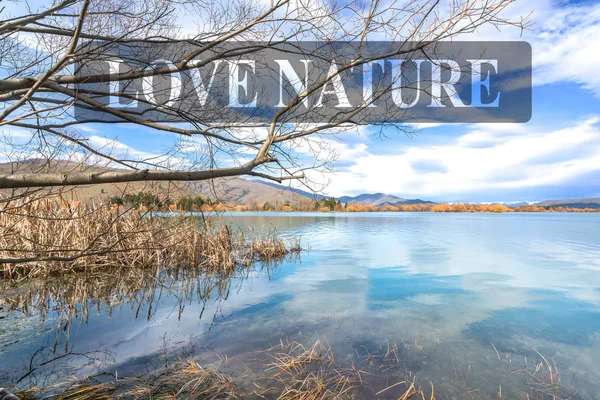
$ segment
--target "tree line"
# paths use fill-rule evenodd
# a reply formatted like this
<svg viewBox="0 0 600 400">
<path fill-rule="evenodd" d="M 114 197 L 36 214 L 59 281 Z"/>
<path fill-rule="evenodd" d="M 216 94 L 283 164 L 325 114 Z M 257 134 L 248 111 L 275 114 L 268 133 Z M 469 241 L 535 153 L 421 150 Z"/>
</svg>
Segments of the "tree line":
<svg viewBox="0 0 600 400">
<path fill-rule="evenodd" d="M 251 201 L 243 205 L 231 204 L 199 195 L 184 196 L 175 200 L 152 193 L 143 192 L 112 197 L 108 201 L 115 206 L 127 205 L 141 208 L 165 211 L 184 211 L 188 212 L 211 211 L 229 211 L 294 212 L 436 212 L 440 213 L 449 212 L 457 213 L 470 212 L 487 212 L 496 213 L 519 212 L 600 212 L 600 208 L 583 208 L 556 206 L 522 205 L 514 207 L 498 204 L 455 203 L 449 204 L 423 203 L 418 204 L 378 205 L 370 205 L 358 203 L 343 203 L 334 197 L 315 199 L 304 198 L 293 202 L 289 200 L 281 201 L 276 200 L 261 202 Z"/>
</svg>

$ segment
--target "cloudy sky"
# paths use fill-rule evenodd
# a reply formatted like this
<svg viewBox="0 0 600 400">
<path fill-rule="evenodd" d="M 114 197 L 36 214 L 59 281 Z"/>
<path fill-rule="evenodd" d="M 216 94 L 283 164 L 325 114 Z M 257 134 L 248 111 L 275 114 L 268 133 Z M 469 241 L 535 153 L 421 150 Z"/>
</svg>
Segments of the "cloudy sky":
<svg viewBox="0 0 600 400">
<path fill-rule="evenodd" d="M 526 14 L 527 9 L 533 9 L 534 30 L 522 33 L 511 30 L 478 33 L 476 40 L 526 40 L 531 44 L 533 53 L 533 113 L 530 122 L 522 124 L 471 124 L 419 125 L 417 136 L 412 138 L 392 133 L 385 140 L 368 135 L 368 131 L 340 138 L 336 147 L 340 154 L 338 173 L 332 177 L 327 191 L 335 195 L 371 192 L 385 192 L 407 197 L 418 197 L 441 201 L 508 201 L 592 197 L 600 197 L 600 2 L 569 2 L 538 0 L 516 3 L 512 12 Z"/>
<path fill-rule="evenodd" d="M 391 130 L 387 138 L 380 138 L 375 127 L 337 136 L 331 143 L 339 155 L 335 173 L 327 176 L 329 183 L 324 192 L 336 196 L 369 192 L 384 192 L 411 198 L 417 197 L 440 201 L 511 201 L 562 198 L 600 197 L 600 2 L 563 2 L 547 0 L 517 1 L 508 12 L 525 15 L 533 9 L 534 30 L 522 33 L 517 29 L 489 30 L 464 39 L 489 40 L 527 40 L 533 48 L 533 113 L 530 122 L 522 124 L 424 124 L 417 126 L 417 135 L 410 138 Z M 141 151 L 152 152 L 153 141 L 142 142 L 128 135 L 120 135 L 120 140 Z"/>
<path fill-rule="evenodd" d="M 569 198 L 600 197 L 600 3 L 596 1 L 519 0 L 509 7 L 506 12 L 515 15 L 527 15 L 533 9 L 532 19 L 536 23 L 529 32 L 510 28 L 499 31 L 492 27 L 460 39 L 473 40 L 526 40 L 531 44 L 533 53 L 533 113 L 530 121 L 522 124 L 423 124 L 415 126 L 417 133 L 412 138 L 389 129 L 383 139 L 377 134 L 378 129 L 366 127 L 325 140 L 339 153 L 334 172 L 324 177 L 329 183 L 323 192 L 335 196 L 382 192 L 410 198 L 420 198 L 437 201 L 509 201 Z M 100 124 L 86 127 L 86 133 L 93 143 L 101 143 L 108 138 L 117 140 L 120 147 L 134 155 L 147 156 L 158 153 L 175 140 L 170 134 L 119 125 L 108 129 Z M 314 179 L 323 181 L 321 177 L 314 175 Z"/>
</svg>

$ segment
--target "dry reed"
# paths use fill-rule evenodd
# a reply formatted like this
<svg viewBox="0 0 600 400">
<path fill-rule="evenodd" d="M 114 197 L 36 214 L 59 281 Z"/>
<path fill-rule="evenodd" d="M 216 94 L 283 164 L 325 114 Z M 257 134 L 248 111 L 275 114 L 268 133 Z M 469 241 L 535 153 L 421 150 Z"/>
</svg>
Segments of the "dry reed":
<svg viewBox="0 0 600 400">
<path fill-rule="evenodd" d="M 282 340 L 279 344 L 259 353 L 266 356 L 258 362 L 255 370 L 250 370 L 253 390 L 242 390 L 240 382 L 216 370 L 210 370 L 193 361 L 176 362 L 166 367 L 135 378 L 115 379 L 109 381 L 102 379 L 103 375 L 66 383 L 42 390 L 35 388 L 19 393 L 30 398 L 42 397 L 52 392 L 54 398 L 66 400 L 119 399 L 266 399 L 289 400 L 335 400 L 365 398 L 358 392 L 369 384 L 362 378 L 361 374 L 369 374 L 359 370 L 352 365 L 344 366 L 336 361 L 332 351 L 325 341 L 317 340 L 314 344 L 307 346 L 297 342 Z M 400 399 L 432 400 L 434 398 L 425 398 L 423 392 L 415 386 L 414 380 L 408 384 L 404 381 L 393 386 L 404 385 Z"/>
<path fill-rule="evenodd" d="M 228 376 L 217 370 L 208 369 L 193 361 L 181 361 L 143 376 L 109 381 L 91 378 L 56 386 L 54 398 L 65 400 L 119 399 L 262 399 L 293 400 L 324 400 L 392 398 L 402 400 L 436 400 L 433 383 L 427 395 L 416 383 L 414 376 L 402 378 L 397 369 L 401 368 L 398 351 L 391 345 L 383 354 L 369 354 L 366 369 L 357 368 L 354 364 L 342 364 L 336 360 L 332 350 L 325 340 L 318 340 L 309 346 L 282 339 L 277 345 L 257 353 L 266 357 L 257 359 L 256 369 L 248 369 L 254 389 L 243 391 L 241 381 L 247 378 Z M 550 362 L 542 355 L 538 353 L 542 361 L 533 361 L 525 368 L 508 372 L 510 376 L 518 375 L 526 377 L 527 382 L 514 393 L 522 393 L 518 398 L 525 400 L 563 400 L 576 398 L 561 387 L 560 376 L 555 364 Z M 371 385 L 377 376 L 395 378 L 396 382 L 377 391 Z M 474 389 L 453 398 L 492 399 L 486 394 Z M 34 398 L 40 393 L 36 388 L 19 394 L 21 398 Z M 390 371 L 396 369 L 392 374 L 380 375 L 381 371 Z M 510 398 L 500 392 L 495 398 Z"/>
<path fill-rule="evenodd" d="M 261 398 L 274 393 L 279 400 L 306 400 L 351 398 L 350 393 L 358 383 L 355 374 L 350 370 L 342 369 L 337 366 L 331 349 L 319 339 L 313 345 L 308 347 L 296 342 L 282 341 L 277 345 L 267 350 L 273 361 L 267 365 L 267 372 L 273 371 L 268 379 L 268 388 L 260 393 Z"/>
<path fill-rule="evenodd" d="M 525 378 L 525 388 L 523 391 L 528 400 L 566 400 L 574 399 L 574 393 L 563 386 L 561 382 L 561 375 L 554 361 L 550 362 L 547 358 L 538 351 L 534 349 L 535 352 L 542 360 L 532 360 L 528 363 L 526 359 L 526 367 L 510 372 L 513 374 L 519 374 Z"/>
<path fill-rule="evenodd" d="M 221 373 L 209 371 L 194 362 L 188 361 L 176 363 L 172 367 L 152 372 L 142 377 L 98 382 L 96 377 L 92 377 L 79 381 L 75 380 L 45 389 L 42 397 L 49 396 L 57 400 L 72 400 L 145 399 L 160 399 L 164 400 L 173 399 L 207 400 L 226 399 L 242 399 L 235 391 L 235 386 L 231 378 Z M 34 399 L 42 392 L 36 388 L 19 393 L 22 399 Z"/>
<path fill-rule="evenodd" d="M 283 240 L 272 234 L 262 237 L 247 237 L 241 232 L 233 232 L 226 226 L 214 229 L 194 218 L 179 218 L 153 217 L 151 212 L 144 213 L 131 209 L 123 209 L 97 204 L 73 206 L 48 199 L 33 201 L 13 202 L 0 211 L 0 278 L 13 280 L 72 272 L 93 270 L 101 267 L 144 268 L 158 265 L 168 267 L 196 267 L 206 273 L 229 275 L 241 267 L 248 267 L 256 261 L 267 261 L 301 250 L 298 241 L 293 239 Z"/>
<path fill-rule="evenodd" d="M 373 369 L 359 367 L 353 362 L 338 362 L 335 358 L 332 350 L 326 340 L 318 340 L 312 345 L 307 347 L 300 343 L 281 340 L 279 344 L 265 351 L 271 361 L 264 366 L 268 376 L 263 380 L 262 389 L 254 392 L 260 398 L 269 398 L 281 400 L 327 400 L 373 398 L 392 398 L 387 396 L 389 389 L 393 389 L 392 393 L 401 400 L 415 399 L 422 400 L 433 400 L 433 391 L 430 397 L 425 398 L 425 393 L 416 385 L 414 377 L 410 380 L 406 376 L 402 381 L 398 371 L 400 367 L 400 360 L 389 352 L 379 359 L 374 357 L 370 360 Z M 386 378 L 394 380 L 395 383 L 375 393 L 371 385 L 378 375 L 383 371 L 389 370 L 395 359 L 395 365 L 393 374 L 385 374 Z M 386 363 L 378 364 L 376 360 Z"/>
<path fill-rule="evenodd" d="M 179 363 L 173 368 L 163 372 L 157 376 L 153 376 L 151 380 L 146 378 L 129 380 L 126 384 L 128 388 L 117 393 L 116 398 L 129 399 L 147 399 L 151 398 L 170 399 L 212 400 L 217 399 L 235 399 L 242 398 L 236 391 L 232 378 L 221 373 L 210 371 L 191 361 Z"/>
</svg>

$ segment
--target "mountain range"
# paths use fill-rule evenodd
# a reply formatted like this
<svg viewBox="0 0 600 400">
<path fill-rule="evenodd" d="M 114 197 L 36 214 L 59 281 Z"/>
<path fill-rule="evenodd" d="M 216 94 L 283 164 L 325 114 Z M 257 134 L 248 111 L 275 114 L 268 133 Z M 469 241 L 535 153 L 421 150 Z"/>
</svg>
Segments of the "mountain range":
<svg viewBox="0 0 600 400">
<path fill-rule="evenodd" d="M 548 200 L 537 203 L 536 205 L 543 206 L 558 206 L 576 208 L 600 208 L 600 198 L 585 198 L 583 199 L 577 199 L 555 200 Z"/>
<path fill-rule="evenodd" d="M 359 203 L 366 205 L 382 206 L 387 205 L 398 205 L 421 204 L 435 204 L 434 202 L 418 199 L 408 199 L 389 194 L 379 193 L 373 194 L 362 194 L 355 196 L 343 196 L 338 199 L 342 202 L 350 204 Z"/>
<path fill-rule="evenodd" d="M 355 196 L 343 196 L 336 199 L 345 204 L 353 204 L 360 203 L 364 205 L 384 206 L 385 205 L 416 204 L 436 204 L 432 202 L 419 199 L 407 199 L 390 194 L 378 193 L 372 194 L 362 194 Z M 259 181 L 263 184 L 281 190 L 286 190 L 305 197 L 318 200 L 332 197 L 295 188 L 286 187 L 269 182 Z"/>
<path fill-rule="evenodd" d="M 211 198 L 216 198 L 224 202 L 245 205 L 253 203 L 260 204 L 267 202 L 294 203 L 300 201 L 318 200 L 331 197 L 326 195 L 289 187 L 266 181 L 236 177 L 231 178 L 218 178 L 210 181 L 190 182 L 181 182 L 176 184 L 149 182 L 138 182 L 126 184 L 105 184 L 73 187 L 74 199 L 83 201 L 92 200 L 103 201 L 126 192 L 135 193 L 157 188 L 174 199 L 184 196 L 200 195 Z M 5 174 L 31 172 L 64 172 L 85 170 L 94 172 L 116 170 L 103 167 L 88 166 L 69 161 L 54 161 L 49 163 L 44 160 L 28 160 L 19 164 L 11 163 L 0 163 L 0 175 Z M 409 199 L 384 193 L 351 195 L 335 198 L 344 204 L 351 204 L 360 203 L 364 205 L 382 206 L 388 205 L 430 204 L 436 203 L 420 199 Z M 587 198 L 583 199 L 549 200 L 536 203 L 532 202 L 513 202 L 497 203 L 515 206 L 525 204 L 531 204 L 548 207 L 558 206 L 578 208 L 600 208 L 600 198 Z M 9 189 L 0 189 L 0 194 L 10 194 Z M 65 188 L 64 192 L 72 188 Z"/>
</svg>

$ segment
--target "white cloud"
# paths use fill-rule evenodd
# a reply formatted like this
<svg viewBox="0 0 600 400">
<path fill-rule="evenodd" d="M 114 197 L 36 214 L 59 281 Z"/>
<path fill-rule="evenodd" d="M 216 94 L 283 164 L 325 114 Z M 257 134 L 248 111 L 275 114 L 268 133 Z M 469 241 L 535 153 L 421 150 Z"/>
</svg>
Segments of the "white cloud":
<svg viewBox="0 0 600 400">
<path fill-rule="evenodd" d="M 353 161 L 352 165 L 337 173 L 328 188 L 329 192 L 337 195 L 349 193 L 384 191 L 404 196 L 427 196 L 437 198 L 459 194 L 480 193 L 492 190 L 505 190 L 564 184 L 576 177 L 592 173 L 600 168 L 600 133 L 599 118 L 591 118 L 564 129 L 548 130 L 529 126 L 525 135 L 523 126 L 514 124 L 479 124 L 471 126 L 472 130 L 448 145 L 416 146 L 405 146 L 399 150 L 399 154 L 389 155 L 376 155 L 364 147 L 358 155 L 342 161 Z M 487 141 L 485 146 L 473 145 L 482 141 Z M 428 163 L 433 166 L 428 170 Z"/>
<path fill-rule="evenodd" d="M 147 162 L 157 166 L 159 165 L 166 168 L 170 166 L 185 166 L 189 161 L 180 158 L 174 157 L 168 154 L 151 153 L 138 150 L 115 139 L 94 135 L 93 135 L 88 138 L 89 145 L 97 149 L 103 153 L 119 159 L 135 160 L 130 163 L 143 162 Z M 112 167 L 122 168 L 122 166 L 116 164 Z"/>
<path fill-rule="evenodd" d="M 26 129 L 20 128 L 11 127 L 9 128 L 4 128 L 0 129 L 0 136 L 19 143 L 25 142 L 31 139 L 34 134 L 30 131 Z"/>
<path fill-rule="evenodd" d="M 84 132 L 92 134 L 97 134 L 98 132 L 98 130 L 92 127 L 88 124 L 88 125 L 83 124 L 79 126 L 78 129 Z"/>
<path fill-rule="evenodd" d="M 408 126 L 418 130 L 434 128 L 439 127 L 445 125 L 442 123 L 411 123 L 406 125 Z"/>
<path fill-rule="evenodd" d="M 534 77 L 534 85 L 566 81 L 578 83 L 583 87 L 593 91 L 595 95 L 600 97 L 600 76 L 597 72 L 600 59 L 600 3 L 591 6 L 581 7 L 571 7 L 561 10 L 557 10 L 545 21 L 535 38 L 533 43 L 535 72 Z"/>
<path fill-rule="evenodd" d="M 591 2 L 575 5 L 549 0 L 532 0 L 524 2 L 514 2 L 500 15 L 516 20 L 531 13 L 530 19 L 533 23 L 529 30 L 522 31 L 516 28 L 505 27 L 499 32 L 494 26 L 488 25 L 472 34 L 461 36 L 459 40 L 479 40 L 483 41 L 522 40 L 528 41 L 532 45 L 533 65 L 533 85 L 540 85 L 564 82 L 575 83 L 586 89 L 593 91 L 596 96 L 600 97 L 600 76 L 597 72 L 600 59 L 600 4 Z"/>
</svg>

